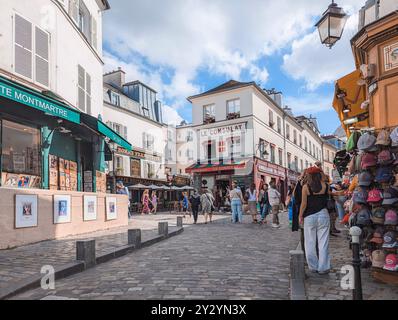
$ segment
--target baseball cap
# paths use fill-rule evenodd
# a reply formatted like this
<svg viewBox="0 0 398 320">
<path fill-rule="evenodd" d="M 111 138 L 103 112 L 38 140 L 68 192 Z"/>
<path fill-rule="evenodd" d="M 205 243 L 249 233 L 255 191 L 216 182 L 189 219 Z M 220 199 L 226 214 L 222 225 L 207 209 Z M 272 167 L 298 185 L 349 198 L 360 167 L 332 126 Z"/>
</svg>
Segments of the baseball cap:
<svg viewBox="0 0 398 320">
<path fill-rule="evenodd" d="M 386 212 L 385 216 L 385 220 L 384 224 L 387 225 L 392 226 L 396 226 L 398 223 L 398 218 L 396 210 L 390 209 Z"/>
<path fill-rule="evenodd" d="M 380 190 L 376 189 L 373 189 L 370 191 L 369 192 L 367 201 L 371 203 L 377 203 L 383 200 L 382 194 Z"/>
<path fill-rule="evenodd" d="M 398 190 L 394 188 L 390 187 L 386 189 L 385 189 L 383 193 L 383 205 L 393 205 L 398 202 Z"/>
<path fill-rule="evenodd" d="M 392 154 L 389 150 L 382 150 L 378 155 L 378 164 L 383 165 L 387 165 L 392 164 L 395 160 Z"/>
<path fill-rule="evenodd" d="M 362 155 L 361 160 L 361 168 L 364 170 L 368 169 L 377 165 L 377 159 L 375 155 L 371 153 L 366 153 Z"/>
<path fill-rule="evenodd" d="M 373 223 L 377 224 L 384 225 L 385 220 L 385 216 L 386 210 L 382 207 L 378 207 L 380 208 L 375 208 L 372 213 L 371 219 Z"/>
<path fill-rule="evenodd" d="M 376 250 L 372 252 L 371 260 L 372 262 L 372 266 L 376 268 L 383 268 L 385 264 L 386 260 L 386 256 L 384 252 L 381 250 Z"/>
<path fill-rule="evenodd" d="M 398 256 L 395 254 L 390 254 L 386 256 L 385 264 L 383 269 L 385 270 L 392 271 L 398 271 Z"/>
<path fill-rule="evenodd" d="M 357 145 L 359 150 L 364 151 L 372 151 L 376 149 L 376 140 L 377 140 L 375 136 L 369 133 L 365 133 L 359 138 L 358 143 Z"/>
<path fill-rule="evenodd" d="M 376 141 L 376 145 L 386 146 L 390 146 L 391 142 L 390 136 L 388 131 L 384 129 L 385 130 L 381 130 L 378 136 Z"/>
<path fill-rule="evenodd" d="M 373 178 L 372 174 L 367 171 L 363 171 L 359 176 L 358 181 L 358 185 L 362 187 L 369 187 L 372 183 L 374 178 Z"/>
<path fill-rule="evenodd" d="M 367 204 L 368 192 L 365 190 L 359 189 L 361 190 L 358 190 L 354 191 L 353 196 L 353 201 L 354 203 L 363 204 Z"/>
<path fill-rule="evenodd" d="M 398 146 L 398 127 L 396 128 L 391 132 L 390 137 L 392 141 L 392 146 L 394 147 Z"/>
<path fill-rule="evenodd" d="M 367 208 L 365 207 L 360 210 L 361 211 L 357 214 L 357 218 L 356 225 L 361 226 L 366 226 L 371 224 L 370 215 L 371 217 L 370 210 Z"/>
<path fill-rule="evenodd" d="M 370 241 L 372 243 L 378 244 L 380 245 L 384 243 L 384 239 L 383 236 L 384 232 L 383 228 L 377 228 L 375 232 L 374 231 L 373 236 Z"/>
<path fill-rule="evenodd" d="M 392 167 L 386 166 L 388 167 L 381 167 L 377 169 L 376 178 L 375 177 L 376 182 L 381 183 L 390 183 L 393 178 L 393 176 Z"/>
<path fill-rule="evenodd" d="M 390 231 L 384 234 L 384 241 L 383 248 L 389 249 L 393 249 L 397 247 L 398 245 L 396 238 L 396 232 L 392 231 Z"/>
</svg>

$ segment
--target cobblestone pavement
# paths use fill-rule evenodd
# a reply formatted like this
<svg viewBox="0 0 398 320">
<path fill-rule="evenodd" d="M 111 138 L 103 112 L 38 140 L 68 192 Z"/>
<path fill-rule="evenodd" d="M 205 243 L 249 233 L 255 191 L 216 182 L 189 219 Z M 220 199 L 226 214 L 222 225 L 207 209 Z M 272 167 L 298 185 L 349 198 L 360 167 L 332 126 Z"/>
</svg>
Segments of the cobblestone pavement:
<svg viewBox="0 0 398 320">
<path fill-rule="evenodd" d="M 38 299 L 60 297 L 72 299 L 198 299 L 288 299 L 289 283 L 289 249 L 297 247 L 298 235 L 289 231 L 287 224 L 287 213 L 280 214 L 283 222 L 282 229 L 276 230 L 269 226 L 251 225 L 249 217 L 245 217 L 245 223 L 240 225 L 231 225 L 229 216 L 208 225 L 201 224 L 189 227 L 182 234 L 108 263 L 103 264 L 84 272 L 56 282 L 56 290 L 46 291 L 39 289 L 29 291 L 12 299 Z"/>
<path fill-rule="evenodd" d="M 168 221 L 170 226 L 176 226 L 176 215 L 161 215 L 139 216 L 134 216 L 128 227 L 117 228 L 78 236 L 65 238 L 61 240 L 46 241 L 13 249 L 5 250 L 0 250 L 0 289 L 33 275 L 39 274 L 43 265 L 51 265 L 55 267 L 64 265 L 74 261 L 76 256 L 75 246 L 76 240 L 89 238 L 96 240 L 96 249 L 98 254 L 104 253 L 121 246 L 127 245 L 127 229 L 132 228 L 137 228 L 143 230 L 142 236 L 143 240 L 155 235 L 157 232 L 157 226 L 159 221 Z"/>
<path fill-rule="evenodd" d="M 331 237 L 330 250 L 332 258 L 332 272 L 326 276 L 321 276 L 307 271 L 308 278 L 306 282 L 307 295 L 309 300 L 352 300 L 352 291 L 346 291 L 341 288 L 340 284 L 342 276 L 340 272 L 342 266 L 352 264 L 352 252 L 349 248 L 349 242 L 347 238 L 348 234 L 348 230 L 341 230 L 344 232 L 338 237 Z M 381 283 L 371 278 L 371 269 L 361 269 L 363 292 L 364 300 L 398 300 L 398 287 Z"/>
</svg>

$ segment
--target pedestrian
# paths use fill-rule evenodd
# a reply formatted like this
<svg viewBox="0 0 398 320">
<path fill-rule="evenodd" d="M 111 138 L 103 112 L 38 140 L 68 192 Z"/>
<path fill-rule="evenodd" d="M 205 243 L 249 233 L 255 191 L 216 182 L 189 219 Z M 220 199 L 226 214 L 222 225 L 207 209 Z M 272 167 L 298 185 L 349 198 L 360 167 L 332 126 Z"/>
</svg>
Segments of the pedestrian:
<svg viewBox="0 0 398 320">
<path fill-rule="evenodd" d="M 143 194 L 142 199 L 142 215 L 147 214 L 148 214 L 150 213 L 149 202 L 150 204 L 149 191 L 150 190 L 146 189 Z"/>
<path fill-rule="evenodd" d="M 280 228 L 279 217 L 279 211 L 281 203 L 281 195 L 277 189 L 276 188 L 276 183 L 274 180 L 270 182 L 270 187 L 268 193 L 269 197 L 269 201 L 272 208 L 273 221 L 272 226 L 274 228 Z"/>
<path fill-rule="evenodd" d="M 183 217 L 185 218 L 185 216 L 188 211 L 189 207 L 189 203 L 188 196 L 187 192 L 183 192 L 182 195 L 182 207 L 184 215 Z"/>
<path fill-rule="evenodd" d="M 201 201 L 200 195 L 197 189 L 195 189 L 193 194 L 191 195 L 190 200 L 192 211 L 194 222 L 194 224 L 197 224 L 199 208 Z"/>
<path fill-rule="evenodd" d="M 231 204 L 232 220 L 233 223 L 242 223 L 243 217 L 242 211 L 243 201 L 244 203 L 243 195 L 236 181 L 235 180 L 232 184 L 232 188 L 229 193 L 230 203 Z"/>
<path fill-rule="evenodd" d="M 289 227 L 292 227 L 293 219 L 293 194 L 295 186 L 293 183 L 291 183 L 288 188 L 287 196 L 285 205 L 288 211 L 289 225 Z"/>
<path fill-rule="evenodd" d="M 211 191 L 206 187 L 203 187 L 203 192 L 201 196 L 201 200 L 202 212 L 204 214 L 205 218 L 205 223 L 206 225 L 209 218 L 210 222 L 211 224 L 212 222 L 212 216 L 214 209 L 214 202 L 215 200 L 213 195 Z"/>
<path fill-rule="evenodd" d="M 340 224 L 344 218 L 345 214 L 344 205 L 347 200 L 346 194 L 345 196 L 346 191 L 343 187 L 342 182 L 339 182 L 333 185 L 334 189 L 334 197 L 336 204 L 336 208 Z"/>
<path fill-rule="evenodd" d="M 129 196 L 128 188 L 124 186 L 123 182 L 122 181 L 118 181 L 116 184 L 116 194 L 125 195 Z M 128 217 L 131 218 L 130 205 L 130 199 L 128 202 Z"/>
<path fill-rule="evenodd" d="M 246 197 L 248 204 L 248 210 L 250 213 L 252 217 L 252 223 L 258 223 L 257 216 L 258 212 L 257 211 L 257 192 L 255 183 L 252 183 L 250 187 L 246 190 Z"/>
<path fill-rule="evenodd" d="M 266 219 L 269 214 L 270 210 L 271 210 L 271 206 L 269 202 L 269 198 L 268 191 L 269 187 L 268 184 L 264 183 L 261 188 L 259 194 L 259 198 L 258 200 L 260 204 L 260 209 L 261 219 L 260 224 L 265 224 L 267 223 Z"/>
<path fill-rule="evenodd" d="M 317 167 L 312 167 L 307 170 L 307 181 L 302 190 L 302 199 L 299 218 L 300 224 L 304 224 L 304 232 L 305 250 L 308 266 L 311 272 L 318 273 L 322 275 L 330 273 L 331 263 L 329 252 L 330 219 L 327 207 L 328 198 L 330 193 L 329 185 L 322 178 L 322 171 Z M 319 253 L 319 259 L 317 253 L 317 248 Z"/>
<path fill-rule="evenodd" d="M 151 201 L 150 199 L 152 206 L 152 208 L 151 213 L 156 214 L 157 212 L 157 210 L 158 200 L 156 191 L 153 191 L 152 194 Z"/>
</svg>

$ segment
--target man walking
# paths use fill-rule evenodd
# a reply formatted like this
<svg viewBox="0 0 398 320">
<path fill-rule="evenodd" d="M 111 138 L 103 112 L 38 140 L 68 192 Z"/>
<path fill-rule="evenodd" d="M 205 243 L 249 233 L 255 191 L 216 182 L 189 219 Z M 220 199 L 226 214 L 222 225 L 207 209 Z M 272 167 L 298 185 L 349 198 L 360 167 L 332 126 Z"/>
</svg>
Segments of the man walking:
<svg viewBox="0 0 398 320">
<path fill-rule="evenodd" d="M 266 218 L 268 215 L 271 209 L 271 206 L 269 202 L 269 198 L 268 191 L 269 187 L 268 184 L 264 183 L 261 190 L 260 189 L 259 197 L 260 209 L 261 215 L 261 219 L 260 224 L 265 224 L 267 223 Z"/>
<path fill-rule="evenodd" d="M 276 190 L 276 185 L 275 181 L 271 181 L 270 186 L 270 188 L 268 192 L 269 198 L 269 202 L 272 208 L 273 221 L 272 226 L 274 228 L 280 228 L 279 217 L 279 210 L 281 202 L 281 195 L 277 189 Z"/>
</svg>

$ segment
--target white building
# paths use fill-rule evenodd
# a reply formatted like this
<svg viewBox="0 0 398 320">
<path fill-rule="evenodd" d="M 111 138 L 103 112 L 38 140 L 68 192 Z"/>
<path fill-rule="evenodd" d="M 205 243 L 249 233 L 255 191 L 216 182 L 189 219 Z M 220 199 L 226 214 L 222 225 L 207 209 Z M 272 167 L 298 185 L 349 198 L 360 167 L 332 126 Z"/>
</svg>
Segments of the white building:
<svg viewBox="0 0 398 320">
<path fill-rule="evenodd" d="M 188 144 L 186 150 L 196 146 L 196 158 L 191 165 L 185 166 L 186 172 L 194 175 L 195 186 L 199 187 L 202 180 L 206 180 L 210 188 L 219 187 L 224 188 L 236 179 L 242 186 L 247 186 L 253 182 L 258 186 L 263 182 L 270 182 L 272 178 L 278 183 L 281 191 L 285 191 L 288 183 L 296 181 L 300 173 L 318 161 L 322 161 L 322 141 L 315 119 L 303 117 L 294 117 L 289 108 L 283 109 L 281 94 L 274 92 L 266 92 L 253 82 L 244 83 L 235 81 L 230 81 L 218 87 L 201 94 L 188 98 L 192 105 L 193 122 L 191 126 L 178 128 L 177 132 L 193 131 L 195 143 Z M 185 163 L 188 159 L 181 153 Z M 176 166 L 182 169 L 184 165 Z"/>
</svg>

